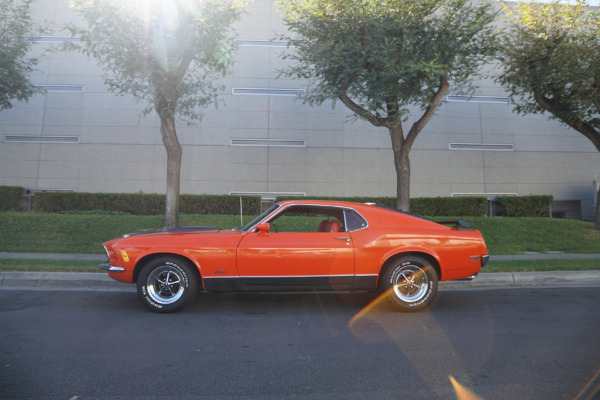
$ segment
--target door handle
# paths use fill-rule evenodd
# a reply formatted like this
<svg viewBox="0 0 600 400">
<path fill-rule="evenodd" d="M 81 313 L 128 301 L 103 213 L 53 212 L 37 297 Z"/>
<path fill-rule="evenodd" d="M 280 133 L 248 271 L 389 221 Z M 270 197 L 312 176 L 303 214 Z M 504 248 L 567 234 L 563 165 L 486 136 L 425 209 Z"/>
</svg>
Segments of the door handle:
<svg viewBox="0 0 600 400">
<path fill-rule="evenodd" d="M 345 240 L 347 245 L 349 245 L 350 238 L 348 237 L 335 237 L 336 240 Z"/>
</svg>

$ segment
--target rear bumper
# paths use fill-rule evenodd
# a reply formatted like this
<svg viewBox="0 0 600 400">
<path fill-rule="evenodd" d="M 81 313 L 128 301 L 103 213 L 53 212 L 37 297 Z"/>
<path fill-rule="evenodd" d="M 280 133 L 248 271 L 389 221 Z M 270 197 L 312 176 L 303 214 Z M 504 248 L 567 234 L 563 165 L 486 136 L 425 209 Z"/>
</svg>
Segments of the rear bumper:
<svg viewBox="0 0 600 400">
<path fill-rule="evenodd" d="M 483 255 L 481 258 L 481 268 L 485 267 L 485 266 L 489 260 L 490 258 L 490 256 L 488 255 Z"/>
</svg>

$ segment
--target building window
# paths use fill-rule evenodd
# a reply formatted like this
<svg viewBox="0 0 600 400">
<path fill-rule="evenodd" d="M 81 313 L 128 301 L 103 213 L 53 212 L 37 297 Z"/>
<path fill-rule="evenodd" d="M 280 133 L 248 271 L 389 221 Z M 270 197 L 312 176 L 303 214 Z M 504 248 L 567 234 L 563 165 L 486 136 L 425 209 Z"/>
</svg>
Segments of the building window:
<svg viewBox="0 0 600 400">
<path fill-rule="evenodd" d="M 79 37 L 63 36 L 40 35 L 42 36 L 25 36 L 25 38 L 29 39 L 37 43 L 62 43 L 67 42 L 78 43 L 82 41 Z"/>
<path fill-rule="evenodd" d="M 463 102 L 484 103 L 505 104 L 509 104 L 511 100 L 507 97 L 497 96 L 479 96 L 457 95 L 448 95 L 445 99 L 449 102 Z"/>
<path fill-rule="evenodd" d="M 83 85 L 59 85 L 43 84 L 41 85 L 35 85 L 35 87 L 41 88 L 48 92 L 52 92 L 73 93 L 82 93 L 85 89 Z"/>
<path fill-rule="evenodd" d="M 289 43 L 288 41 L 274 40 L 262 40 L 240 39 L 236 39 L 235 41 L 239 46 L 248 47 L 288 47 Z"/>
<path fill-rule="evenodd" d="M 286 147 L 306 147 L 306 140 L 302 139 L 251 139 L 231 139 L 230 146 L 247 146 Z"/>
<path fill-rule="evenodd" d="M 259 95 L 282 96 L 302 96 L 306 94 L 306 89 L 288 88 L 232 88 L 232 95 Z"/>
<path fill-rule="evenodd" d="M 79 144 L 79 136 L 52 136 L 30 135 L 4 135 L 4 143 L 43 143 L 66 144 Z"/>
<path fill-rule="evenodd" d="M 515 151 L 514 144 L 494 144 L 472 143 L 449 143 L 449 150 L 465 150 L 488 151 Z"/>
</svg>

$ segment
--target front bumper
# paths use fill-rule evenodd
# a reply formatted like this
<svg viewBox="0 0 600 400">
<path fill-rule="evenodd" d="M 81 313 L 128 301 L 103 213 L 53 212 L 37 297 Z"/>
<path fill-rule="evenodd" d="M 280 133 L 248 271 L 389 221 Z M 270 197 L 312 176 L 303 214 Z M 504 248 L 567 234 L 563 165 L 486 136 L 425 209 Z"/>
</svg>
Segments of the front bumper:
<svg viewBox="0 0 600 400">
<path fill-rule="evenodd" d="M 99 269 L 110 272 L 122 272 L 126 270 L 122 267 L 118 267 L 110 265 L 111 264 L 107 262 L 99 265 Z"/>
</svg>

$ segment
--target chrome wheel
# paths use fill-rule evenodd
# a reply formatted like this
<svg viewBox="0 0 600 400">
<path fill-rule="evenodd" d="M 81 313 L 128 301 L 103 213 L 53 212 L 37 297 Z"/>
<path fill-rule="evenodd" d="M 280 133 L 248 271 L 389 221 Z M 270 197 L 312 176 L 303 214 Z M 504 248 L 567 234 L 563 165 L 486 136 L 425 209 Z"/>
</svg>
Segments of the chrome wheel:
<svg viewBox="0 0 600 400">
<path fill-rule="evenodd" d="M 418 255 L 405 255 L 397 258 L 389 262 L 383 272 L 381 278 L 381 289 L 386 295 L 390 302 L 402 311 L 409 312 L 421 311 L 431 305 L 434 301 L 437 295 L 438 283 L 438 274 L 429 260 Z"/>
<path fill-rule="evenodd" d="M 412 265 L 404 266 L 397 276 L 397 282 L 393 284 L 393 289 L 396 296 L 403 301 L 408 303 L 417 302 L 425 296 L 429 287 L 429 280 L 426 273 L 419 267 Z"/>
<path fill-rule="evenodd" d="M 154 269 L 147 280 L 148 294 L 154 301 L 160 304 L 170 304 L 178 300 L 183 295 L 184 287 L 182 284 L 184 278 L 178 270 L 170 266 L 165 266 Z"/>
<path fill-rule="evenodd" d="M 197 291 L 198 280 L 194 268 L 190 263 L 183 259 L 174 257 L 161 257 L 151 261 L 143 267 L 137 280 L 138 294 L 143 303 L 152 311 L 164 313 L 177 311 L 186 305 L 194 298 Z"/>
</svg>

